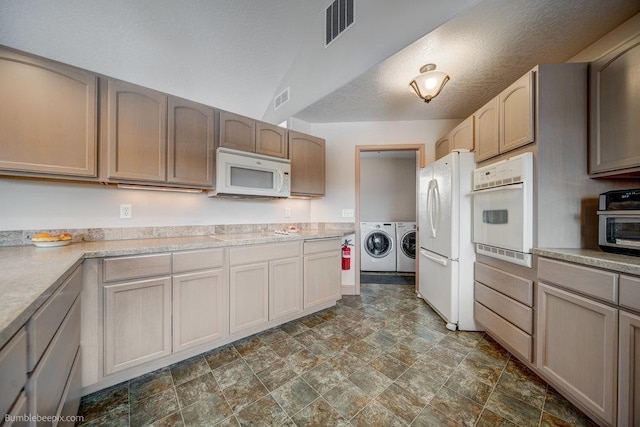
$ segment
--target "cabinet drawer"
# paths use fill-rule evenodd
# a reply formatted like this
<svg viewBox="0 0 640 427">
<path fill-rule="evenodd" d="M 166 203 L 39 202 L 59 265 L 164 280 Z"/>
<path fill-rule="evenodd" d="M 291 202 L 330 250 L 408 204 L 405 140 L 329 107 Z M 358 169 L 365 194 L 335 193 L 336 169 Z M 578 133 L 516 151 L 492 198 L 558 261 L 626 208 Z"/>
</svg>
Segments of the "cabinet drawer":
<svg viewBox="0 0 640 427">
<path fill-rule="evenodd" d="M 640 278 L 622 275 L 621 274 L 619 282 L 619 305 L 636 311 L 640 311 Z"/>
<path fill-rule="evenodd" d="M 341 239 L 337 238 L 332 238 L 330 239 L 321 239 L 306 241 L 304 243 L 304 253 L 305 255 L 323 252 L 332 251 L 336 251 L 340 250 L 341 244 Z"/>
<path fill-rule="evenodd" d="M 614 273 L 552 260 L 544 258 L 539 258 L 538 265 L 538 276 L 540 280 L 556 284 L 562 287 L 609 302 L 617 303 L 618 299 L 618 275 Z"/>
<path fill-rule="evenodd" d="M 499 338 L 503 343 L 509 346 L 511 350 L 520 355 L 530 362 L 532 361 L 532 351 L 533 341 L 532 337 L 505 320 L 481 304 L 474 302 L 475 315 L 475 319 L 489 331 L 493 332 L 494 336 Z"/>
<path fill-rule="evenodd" d="M 0 393 L 0 409 L 1 413 L 6 414 L 14 403 L 19 395 L 24 386 L 27 379 L 27 334 L 23 327 L 0 351 L 0 382 L 2 389 L 2 393 Z"/>
<path fill-rule="evenodd" d="M 530 335 L 533 333 L 533 309 L 522 304 L 476 281 L 475 284 L 475 300 L 491 310 Z"/>
<path fill-rule="evenodd" d="M 239 265 L 262 262 L 272 260 L 300 256 L 301 252 L 300 246 L 301 242 L 297 242 L 270 244 L 261 244 L 230 248 L 230 265 Z"/>
<path fill-rule="evenodd" d="M 111 258 L 104 259 L 103 263 L 104 267 L 104 282 L 108 282 L 170 274 L 171 272 L 171 254 L 151 254 L 153 255 L 134 256 Z"/>
<path fill-rule="evenodd" d="M 31 410 L 36 414 L 55 414 L 58 408 L 80 344 L 80 299 L 77 299 L 47 350 L 29 380 L 28 387 L 28 393 L 33 401 L 30 405 Z"/>
<path fill-rule="evenodd" d="M 80 293 L 82 286 L 82 268 L 81 266 L 76 269 L 62 286 L 57 291 L 36 313 L 27 324 L 28 340 L 29 344 L 28 359 L 28 370 L 32 371 L 42 356 L 54 335 L 58 329 L 73 303 Z"/>
<path fill-rule="evenodd" d="M 173 254 L 173 272 L 178 273 L 216 268 L 222 267 L 224 264 L 224 248 L 216 249 L 178 252 Z"/>
<path fill-rule="evenodd" d="M 78 349 L 77 353 L 62 396 L 56 415 L 60 416 L 62 420 L 77 415 L 80 403 L 81 395 L 81 349 Z M 59 422 L 54 422 L 53 426 L 64 425 L 72 426 L 75 424 L 68 422 L 61 421 Z"/>
<path fill-rule="evenodd" d="M 475 280 L 501 293 L 522 303 L 529 307 L 533 307 L 533 281 L 525 279 L 484 264 L 476 262 L 474 265 L 474 276 Z"/>
<path fill-rule="evenodd" d="M 2 426 L 5 427 L 21 427 L 27 425 L 26 421 L 12 421 L 14 417 L 27 415 L 27 399 L 26 395 L 23 391 L 18 398 L 13 406 L 7 414 L 9 417 Z"/>
</svg>

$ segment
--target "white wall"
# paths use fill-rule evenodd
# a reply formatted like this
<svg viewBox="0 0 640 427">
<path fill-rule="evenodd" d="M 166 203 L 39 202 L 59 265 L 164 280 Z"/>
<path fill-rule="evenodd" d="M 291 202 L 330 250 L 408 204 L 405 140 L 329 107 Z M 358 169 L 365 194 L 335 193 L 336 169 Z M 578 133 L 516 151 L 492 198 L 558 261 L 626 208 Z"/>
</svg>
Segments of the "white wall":
<svg viewBox="0 0 640 427">
<path fill-rule="evenodd" d="M 311 201 L 311 215 L 310 220 L 314 222 L 353 222 L 354 218 L 341 218 L 341 209 L 355 209 L 355 154 L 356 146 L 363 145 L 425 144 L 427 164 L 435 160 L 435 140 L 455 126 L 460 119 L 448 120 L 403 121 L 393 122 L 366 122 L 311 124 L 310 132 L 326 140 L 327 165 L 326 172 L 326 197 Z"/>
<path fill-rule="evenodd" d="M 230 224 L 253 223 L 289 223 L 310 221 L 310 201 L 295 199 L 268 201 L 234 200 L 208 198 L 205 194 L 194 194 L 120 189 L 97 184 L 84 184 L 0 178 L 0 231 L 60 228 L 91 228 Z M 132 204 L 133 218 L 126 220 L 119 219 L 119 204 Z M 286 207 L 291 208 L 291 218 L 284 218 Z"/>
<path fill-rule="evenodd" d="M 417 153 L 414 153 L 413 158 L 396 158 L 363 156 L 363 154 L 377 154 L 375 153 L 362 153 L 360 164 L 360 214 L 359 218 L 361 222 L 400 222 L 415 221 L 416 215 L 416 179 Z"/>
</svg>

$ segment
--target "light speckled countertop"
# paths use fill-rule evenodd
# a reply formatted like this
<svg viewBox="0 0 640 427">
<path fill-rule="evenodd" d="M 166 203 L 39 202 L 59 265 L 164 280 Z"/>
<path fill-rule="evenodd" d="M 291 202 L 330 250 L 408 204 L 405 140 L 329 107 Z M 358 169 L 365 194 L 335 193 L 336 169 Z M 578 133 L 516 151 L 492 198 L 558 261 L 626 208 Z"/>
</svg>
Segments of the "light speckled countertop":
<svg viewBox="0 0 640 427">
<path fill-rule="evenodd" d="M 340 237 L 354 233 L 354 230 L 338 230 L 312 230 L 286 235 L 271 233 L 225 234 L 221 235 L 106 241 L 79 243 L 73 243 L 67 246 L 50 248 L 38 248 L 34 246 L 20 246 L 0 247 L 0 349 L 55 291 L 69 274 L 86 258 L 95 258 L 223 247 L 240 245 L 270 243 Z"/>
<path fill-rule="evenodd" d="M 608 270 L 640 276 L 640 257 L 610 253 L 602 251 L 598 249 L 555 249 L 539 248 L 532 251 L 537 255 L 554 259 L 561 261 L 565 261 Z"/>
</svg>

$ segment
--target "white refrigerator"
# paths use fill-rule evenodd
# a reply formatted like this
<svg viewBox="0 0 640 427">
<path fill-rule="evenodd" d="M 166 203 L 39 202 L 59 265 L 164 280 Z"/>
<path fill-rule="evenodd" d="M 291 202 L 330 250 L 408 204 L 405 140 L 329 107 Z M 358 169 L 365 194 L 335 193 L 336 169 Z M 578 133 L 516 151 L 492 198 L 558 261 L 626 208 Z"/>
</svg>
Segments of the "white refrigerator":
<svg viewBox="0 0 640 427">
<path fill-rule="evenodd" d="M 475 253 L 472 241 L 472 174 L 475 167 L 474 153 L 455 151 L 420 170 L 418 237 L 420 246 L 418 288 L 419 295 L 445 320 L 448 329 L 474 331 L 483 330 L 474 322 L 474 269 Z"/>
</svg>

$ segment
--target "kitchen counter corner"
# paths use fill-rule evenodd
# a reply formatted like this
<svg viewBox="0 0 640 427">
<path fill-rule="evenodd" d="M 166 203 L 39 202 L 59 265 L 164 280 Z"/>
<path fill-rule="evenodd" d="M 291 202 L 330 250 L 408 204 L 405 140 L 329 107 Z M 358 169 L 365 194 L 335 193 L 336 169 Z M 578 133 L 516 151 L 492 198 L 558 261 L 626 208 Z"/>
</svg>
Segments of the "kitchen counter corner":
<svg viewBox="0 0 640 427">
<path fill-rule="evenodd" d="M 539 256 L 565 261 L 608 270 L 640 276 L 640 257 L 637 257 L 606 252 L 598 249 L 572 249 L 538 248 L 532 251 Z"/>
</svg>

